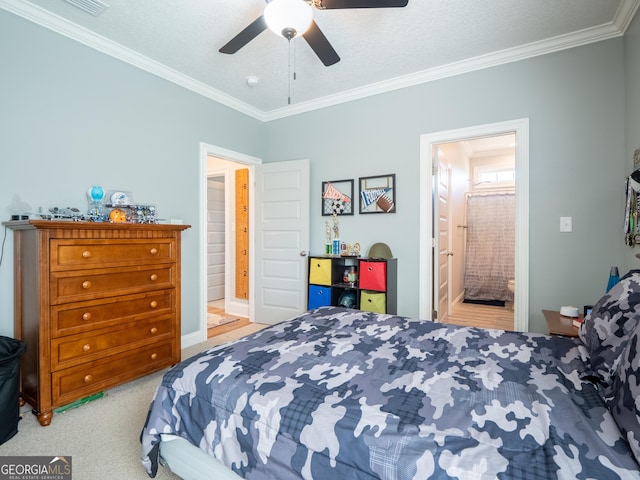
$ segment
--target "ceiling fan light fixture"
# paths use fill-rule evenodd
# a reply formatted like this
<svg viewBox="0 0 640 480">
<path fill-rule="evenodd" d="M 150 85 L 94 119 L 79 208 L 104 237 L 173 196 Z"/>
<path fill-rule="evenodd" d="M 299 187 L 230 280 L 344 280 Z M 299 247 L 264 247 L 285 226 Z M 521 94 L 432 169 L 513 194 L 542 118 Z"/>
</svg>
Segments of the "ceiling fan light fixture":
<svg viewBox="0 0 640 480">
<path fill-rule="evenodd" d="M 290 40 L 297 35 L 302 35 L 309 27 L 313 19 L 312 7 L 305 0 L 273 0 L 266 5 L 264 12 L 264 18 L 269 29 L 278 35 Z"/>
</svg>

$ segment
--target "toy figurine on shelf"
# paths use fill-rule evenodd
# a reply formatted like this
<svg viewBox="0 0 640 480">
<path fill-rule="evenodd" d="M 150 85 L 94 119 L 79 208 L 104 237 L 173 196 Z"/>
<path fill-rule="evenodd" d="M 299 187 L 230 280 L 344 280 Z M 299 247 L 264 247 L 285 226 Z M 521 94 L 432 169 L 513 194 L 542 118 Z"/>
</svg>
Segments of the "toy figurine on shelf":
<svg viewBox="0 0 640 480">
<path fill-rule="evenodd" d="M 342 254 L 344 255 L 349 256 L 356 256 L 356 257 L 360 256 L 360 246 L 359 242 L 354 244 L 346 244 L 346 252 Z"/>
</svg>

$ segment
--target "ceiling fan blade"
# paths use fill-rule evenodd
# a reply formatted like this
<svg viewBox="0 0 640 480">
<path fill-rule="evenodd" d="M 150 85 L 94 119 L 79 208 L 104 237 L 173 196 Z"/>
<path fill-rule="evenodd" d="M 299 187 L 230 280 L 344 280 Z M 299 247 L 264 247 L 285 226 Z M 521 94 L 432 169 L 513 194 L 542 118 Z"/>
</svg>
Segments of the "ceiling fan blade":
<svg viewBox="0 0 640 480">
<path fill-rule="evenodd" d="M 220 53 L 230 54 L 234 54 L 261 33 L 268 28 L 263 15 L 262 15 L 253 22 L 232 39 L 219 50 Z"/>
<path fill-rule="evenodd" d="M 311 25 L 303 35 L 304 38 L 325 66 L 330 66 L 340 61 L 340 58 L 314 20 Z"/>
<path fill-rule="evenodd" d="M 379 8 L 402 7 L 407 6 L 409 0 L 320 0 L 318 8 L 323 9 L 341 9 L 364 8 Z"/>
</svg>

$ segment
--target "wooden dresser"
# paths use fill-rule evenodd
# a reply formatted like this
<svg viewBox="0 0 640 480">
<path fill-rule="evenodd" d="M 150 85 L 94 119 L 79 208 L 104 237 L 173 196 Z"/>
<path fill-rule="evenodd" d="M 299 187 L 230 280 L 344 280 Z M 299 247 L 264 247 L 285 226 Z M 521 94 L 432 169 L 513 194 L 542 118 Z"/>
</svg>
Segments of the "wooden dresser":
<svg viewBox="0 0 640 480">
<path fill-rule="evenodd" d="M 32 405 L 41 425 L 48 425 L 56 408 L 177 363 L 181 357 L 180 298 L 180 235 L 187 225 L 130 224 L 35 220 L 5 222 L 14 232 L 15 298 L 15 337 L 28 344 L 21 365 L 21 398 Z"/>
</svg>

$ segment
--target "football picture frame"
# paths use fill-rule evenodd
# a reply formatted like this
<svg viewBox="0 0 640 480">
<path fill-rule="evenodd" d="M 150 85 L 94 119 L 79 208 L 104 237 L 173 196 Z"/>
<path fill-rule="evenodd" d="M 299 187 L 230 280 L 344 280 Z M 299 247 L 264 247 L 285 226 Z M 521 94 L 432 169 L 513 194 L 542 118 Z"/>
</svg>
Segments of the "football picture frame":
<svg viewBox="0 0 640 480">
<path fill-rule="evenodd" d="M 364 177 L 359 177 L 359 214 L 386 213 L 396 213 L 396 174 L 387 175 Z"/>
</svg>

